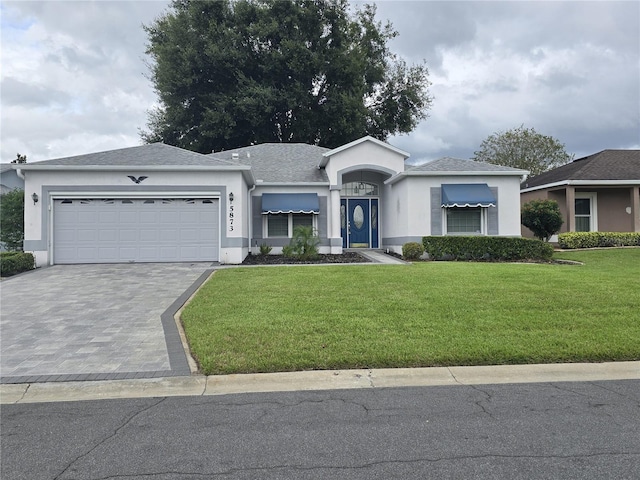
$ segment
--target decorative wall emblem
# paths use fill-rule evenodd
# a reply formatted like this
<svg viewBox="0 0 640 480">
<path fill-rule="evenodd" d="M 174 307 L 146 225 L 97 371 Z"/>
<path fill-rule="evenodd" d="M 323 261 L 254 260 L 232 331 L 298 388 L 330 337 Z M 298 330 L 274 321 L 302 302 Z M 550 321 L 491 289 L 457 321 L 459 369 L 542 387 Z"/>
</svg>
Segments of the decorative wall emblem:
<svg viewBox="0 0 640 480">
<path fill-rule="evenodd" d="M 149 177 L 145 176 L 140 176 L 136 178 L 135 176 L 129 175 L 128 178 L 130 178 L 134 183 L 139 184 L 143 181 Z"/>
</svg>

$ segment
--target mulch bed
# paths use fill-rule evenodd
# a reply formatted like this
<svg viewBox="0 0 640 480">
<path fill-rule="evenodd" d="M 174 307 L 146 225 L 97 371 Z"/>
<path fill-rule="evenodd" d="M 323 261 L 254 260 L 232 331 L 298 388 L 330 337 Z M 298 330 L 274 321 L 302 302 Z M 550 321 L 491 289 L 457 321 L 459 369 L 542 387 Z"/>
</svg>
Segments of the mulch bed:
<svg viewBox="0 0 640 480">
<path fill-rule="evenodd" d="M 355 252 L 347 252 L 342 254 L 326 254 L 320 255 L 318 259 L 304 261 L 293 258 L 285 257 L 282 255 L 248 255 L 242 263 L 244 265 L 273 265 L 306 264 L 350 263 L 366 263 L 371 261 Z"/>
</svg>

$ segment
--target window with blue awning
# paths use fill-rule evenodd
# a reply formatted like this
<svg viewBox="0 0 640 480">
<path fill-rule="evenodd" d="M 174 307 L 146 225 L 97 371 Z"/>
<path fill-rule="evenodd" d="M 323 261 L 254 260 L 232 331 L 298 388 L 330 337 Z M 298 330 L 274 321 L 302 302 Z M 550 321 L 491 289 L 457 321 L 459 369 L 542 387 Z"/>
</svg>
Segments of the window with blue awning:
<svg viewBox="0 0 640 480">
<path fill-rule="evenodd" d="M 319 214 L 319 199 L 316 193 L 265 194 L 262 195 L 262 214 L 285 214 L 292 213 Z"/>
<path fill-rule="evenodd" d="M 441 187 L 441 206 L 446 208 L 459 207 L 495 207 L 497 202 L 495 197 L 486 183 L 481 184 L 443 184 Z"/>
</svg>

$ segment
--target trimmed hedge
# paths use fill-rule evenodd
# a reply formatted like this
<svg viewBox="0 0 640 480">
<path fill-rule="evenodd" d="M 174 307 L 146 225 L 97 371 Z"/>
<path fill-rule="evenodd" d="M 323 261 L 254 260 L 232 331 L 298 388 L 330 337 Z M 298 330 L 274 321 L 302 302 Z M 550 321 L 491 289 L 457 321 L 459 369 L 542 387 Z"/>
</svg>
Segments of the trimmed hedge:
<svg viewBox="0 0 640 480">
<path fill-rule="evenodd" d="M 405 259 L 410 260 L 415 260 L 419 259 L 424 252 L 424 248 L 422 244 L 417 242 L 408 242 L 403 245 L 402 250 L 402 254 Z"/>
<path fill-rule="evenodd" d="M 35 269 L 35 261 L 34 257 L 31 253 L 19 252 L 2 252 L 0 255 L 0 276 L 6 277 L 30 270 Z"/>
<path fill-rule="evenodd" d="M 605 247 L 636 246 L 640 246 L 640 233 L 628 232 L 567 232 L 558 235 L 558 243 L 560 248 L 567 249 Z"/>
<path fill-rule="evenodd" d="M 552 245 L 539 240 L 514 237 L 468 236 L 430 236 L 423 238 L 423 245 L 430 258 L 434 260 L 508 261 L 530 260 L 537 261 L 550 261 L 554 251 Z"/>
</svg>

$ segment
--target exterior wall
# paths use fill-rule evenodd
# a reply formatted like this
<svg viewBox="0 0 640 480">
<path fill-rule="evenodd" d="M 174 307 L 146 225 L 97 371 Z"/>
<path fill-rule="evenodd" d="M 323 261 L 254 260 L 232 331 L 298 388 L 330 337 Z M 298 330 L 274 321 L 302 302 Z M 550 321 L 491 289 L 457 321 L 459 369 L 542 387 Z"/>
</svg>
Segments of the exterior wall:
<svg viewBox="0 0 640 480">
<path fill-rule="evenodd" d="M 251 194 L 251 215 L 252 219 L 251 246 L 251 252 L 255 254 L 259 253 L 259 248 L 263 243 L 272 247 L 271 254 L 280 254 L 282 251 L 282 247 L 289 244 L 290 239 L 282 237 L 272 238 L 266 238 L 265 230 L 265 217 L 262 213 L 261 201 L 263 193 L 316 193 L 319 198 L 319 213 L 316 217 L 318 234 L 321 242 L 319 246 L 320 253 L 331 253 L 331 240 L 330 236 L 331 228 L 331 218 L 330 211 L 331 207 L 330 192 L 329 187 L 299 186 L 266 186 L 262 187 L 257 187 Z"/>
<path fill-rule="evenodd" d="M 13 169 L 9 168 L 0 172 L 0 194 L 3 194 L 15 189 L 24 189 L 24 181 L 17 175 L 17 171 Z"/>
<path fill-rule="evenodd" d="M 341 175 L 349 172 L 353 170 L 368 170 L 367 166 L 374 166 L 374 170 L 385 171 L 390 175 L 404 170 L 404 157 L 393 151 L 369 141 L 366 141 L 347 149 L 332 155 L 326 167 L 326 171 L 331 185 L 342 185 Z"/>
<path fill-rule="evenodd" d="M 480 176 L 450 175 L 448 176 L 409 176 L 391 185 L 387 207 L 384 211 L 388 227 L 384 232 L 383 247 L 400 253 L 403 244 L 409 241 L 416 241 L 420 242 L 423 236 L 439 235 L 443 232 L 432 232 L 432 215 L 441 215 L 442 210 L 439 205 L 433 205 L 430 193 L 432 188 L 440 189 L 442 184 L 465 183 L 486 183 L 497 195 L 497 236 L 520 236 L 520 211 L 519 176 Z"/>
<path fill-rule="evenodd" d="M 569 186 L 553 189 L 544 189 L 521 193 L 520 198 L 522 205 L 534 199 L 547 199 L 557 201 L 564 221 L 559 233 L 563 233 L 575 230 L 574 212 L 572 203 L 576 195 L 587 193 L 596 193 L 596 202 L 597 230 L 604 232 L 627 232 L 640 231 L 640 206 L 635 206 L 639 195 L 639 187 L 633 186 L 624 186 L 612 188 L 601 187 L 595 186 Z M 522 225 L 522 235 L 529 238 L 533 238 L 532 232 Z M 551 241 L 556 241 L 554 236 Z"/>
<path fill-rule="evenodd" d="M 81 195 L 88 198 L 123 196 L 143 197 L 147 195 L 185 196 L 191 193 L 195 195 L 209 195 L 220 198 L 221 218 L 220 233 L 220 263 L 241 263 L 248 252 L 249 243 L 247 236 L 248 219 L 246 215 L 247 203 L 247 187 L 240 172 L 220 172 L 202 171 L 184 172 L 149 170 L 140 169 L 134 173 L 130 171 L 47 171 L 25 170 L 25 237 L 24 250 L 33 252 L 38 266 L 49 264 L 52 245 L 53 198 L 68 195 Z M 139 176 L 144 174 L 148 177 L 140 184 L 134 184 L 127 175 Z M 37 193 L 40 199 L 36 205 L 30 200 L 32 193 Z M 230 204 L 228 195 L 234 192 L 234 200 Z"/>
</svg>

